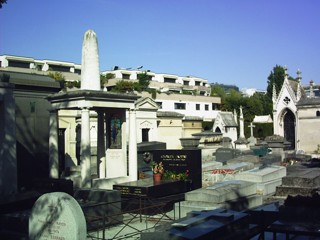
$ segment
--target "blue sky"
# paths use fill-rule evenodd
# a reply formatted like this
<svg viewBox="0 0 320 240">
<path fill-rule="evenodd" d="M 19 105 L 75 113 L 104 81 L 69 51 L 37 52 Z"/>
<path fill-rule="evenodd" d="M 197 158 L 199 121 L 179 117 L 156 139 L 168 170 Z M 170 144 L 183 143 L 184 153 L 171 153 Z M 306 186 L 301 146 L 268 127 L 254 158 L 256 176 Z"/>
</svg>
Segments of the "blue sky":
<svg viewBox="0 0 320 240">
<path fill-rule="evenodd" d="M 235 85 L 241 88 L 251 88 L 266 89 L 268 76 L 275 65 L 287 66 L 289 75 L 295 77 L 298 67 L 302 73 L 302 84 L 307 85 L 311 79 L 320 84 L 320 1 L 316 0 L 89 0 L 56 0 L 52 1 L 34 0 L 9 0 L 0 11 L 0 54 L 23 56 L 44 59 L 57 60 L 81 63 L 82 38 L 86 30 L 93 29 L 98 36 L 100 60 L 100 70 L 109 70 L 114 66 L 133 68 L 143 65 L 145 70 L 150 70 L 157 73 L 167 73 L 185 76 L 195 76 L 207 79 L 211 84 L 216 82 Z"/>
</svg>

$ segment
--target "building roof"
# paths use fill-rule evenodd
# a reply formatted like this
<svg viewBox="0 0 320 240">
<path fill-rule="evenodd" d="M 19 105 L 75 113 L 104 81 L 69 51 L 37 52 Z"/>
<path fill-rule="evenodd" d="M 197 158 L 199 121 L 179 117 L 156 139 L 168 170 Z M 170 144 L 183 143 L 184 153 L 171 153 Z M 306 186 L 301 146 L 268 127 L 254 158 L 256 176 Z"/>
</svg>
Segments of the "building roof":
<svg viewBox="0 0 320 240">
<path fill-rule="evenodd" d="M 184 120 L 191 121 L 202 121 L 202 118 L 198 116 L 186 116 L 185 115 Z"/>
<path fill-rule="evenodd" d="M 48 76 L 44 75 L 33 74 L 27 73 L 20 73 L 16 72 L 4 71 L 0 70 L 0 74 L 5 74 L 10 76 L 9 81 L 9 82 L 14 84 L 16 85 L 20 85 L 38 87 L 45 87 L 56 88 L 60 89 L 61 87 L 59 82 L 53 79 Z"/>
<path fill-rule="evenodd" d="M 289 80 L 288 78 L 288 83 L 291 88 L 296 96 L 297 94 L 298 87 L 300 87 L 301 93 L 301 98 L 306 98 L 306 94 L 302 86 L 301 88 L 299 82 L 294 80 Z"/>
<path fill-rule="evenodd" d="M 320 105 L 320 98 L 318 97 L 315 97 L 311 98 L 305 98 L 299 99 L 301 100 L 297 102 L 296 106 L 298 107 L 307 106 L 311 106 Z"/>
<path fill-rule="evenodd" d="M 233 113 L 229 112 L 219 112 L 218 114 L 222 115 L 221 116 L 221 118 L 225 125 L 225 127 L 237 127 L 238 125 L 235 120 L 234 117 Z"/>
<path fill-rule="evenodd" d="M 258 116 L 256 114 L 253 120 L 253 123 L 272 123 L 273 121 L 270 115 L 262 115 Z"/>
<path fill-rule="evenodd" d="M 158 111 L 157 113 L 157 117 L 168 117 L 183 118 L 184 116 L 184 114 L 176 113 L 178 112 L 166 111 Z"/>
</svg>

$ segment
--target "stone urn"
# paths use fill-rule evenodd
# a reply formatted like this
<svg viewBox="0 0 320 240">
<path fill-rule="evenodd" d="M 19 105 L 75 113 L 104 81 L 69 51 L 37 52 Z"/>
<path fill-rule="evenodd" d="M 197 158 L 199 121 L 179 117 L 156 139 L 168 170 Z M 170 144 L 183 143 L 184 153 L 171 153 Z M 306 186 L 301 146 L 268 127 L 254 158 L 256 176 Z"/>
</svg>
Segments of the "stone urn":
<svg viewBox="0 0 320 240">
<path fill-rule="evenodd" d="M 187 137 L 185 138 L 180 138 L 181 146 L 184 148 L 182 149 L 193 148 L 197 148 L 199 144 L 201 137 Z"/>
</svg>

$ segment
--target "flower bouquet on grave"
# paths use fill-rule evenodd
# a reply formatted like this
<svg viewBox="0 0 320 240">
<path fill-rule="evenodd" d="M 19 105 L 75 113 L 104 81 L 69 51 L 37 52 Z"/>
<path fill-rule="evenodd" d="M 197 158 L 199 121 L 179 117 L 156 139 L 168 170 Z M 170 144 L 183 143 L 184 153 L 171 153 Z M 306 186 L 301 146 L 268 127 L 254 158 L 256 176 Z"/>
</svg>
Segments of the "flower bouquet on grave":
<svg viewBox="0 0 320 240">
<path fill-rule="evenodd" d="M 184 181 L 188 179 L 189 175 L 189 170 L 187 170 L 184 172 L 178 173 L 174 171 L 165 171 L 165 174 L 164 172 L 163 178 L 167 180 L 182 180 Z"/>
<path fill-rule="evenodd" d="M 152 164 L 153 177 L 155 182 L 160 182 L 163 172 L 164 174 L 164 170 L 163 163 L 161 162 L 158 163 L 154 162 Z"/>
</svg>

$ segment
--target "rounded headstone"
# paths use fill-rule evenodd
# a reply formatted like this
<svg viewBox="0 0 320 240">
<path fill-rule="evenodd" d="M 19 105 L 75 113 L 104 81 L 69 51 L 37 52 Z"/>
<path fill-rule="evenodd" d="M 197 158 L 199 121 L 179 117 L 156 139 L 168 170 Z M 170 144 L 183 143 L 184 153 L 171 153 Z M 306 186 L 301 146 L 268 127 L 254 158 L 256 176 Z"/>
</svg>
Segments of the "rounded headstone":
<svg viewBox="0 0 320 240">
<path fill-rule="evenodd" d="M 87 239 L 86 221 L 82 209 L 75 199 L 67 193 L 59 192 L 52 193 L 48 193 L 41 196 L 35 203 L 32 209 L 29 221 L 29 240 L 47 240 L 51 239 L 60 240 L 83 240 Z"/>
</svg>

